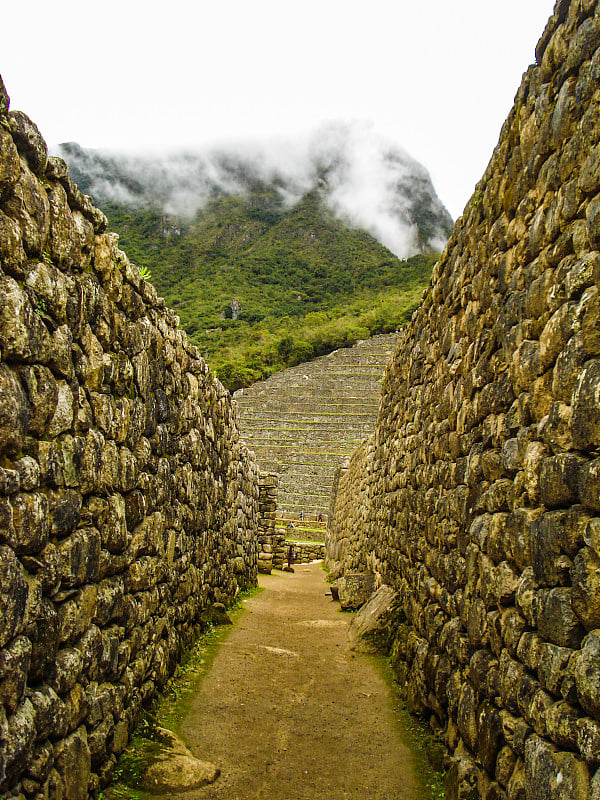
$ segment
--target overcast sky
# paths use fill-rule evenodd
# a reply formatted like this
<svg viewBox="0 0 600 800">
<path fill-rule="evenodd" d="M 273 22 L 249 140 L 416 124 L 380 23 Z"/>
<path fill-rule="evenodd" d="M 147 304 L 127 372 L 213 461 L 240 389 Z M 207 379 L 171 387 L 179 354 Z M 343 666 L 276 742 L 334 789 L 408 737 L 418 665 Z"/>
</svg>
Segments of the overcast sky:
<svg viewBox="0 0 600 800">
<path fill-rule="evenodd" d="M 88 2 L 69 0 L 32 0 L 3 7 L 0 69 L 14 108 L 23 110 L 35 121 L 50 145 L 72 140 L 88 147 L 141 151 L 211 144 L 232 140 L 303 135 L 324 121 L 365 119 L 427 166 L 440 197 L 454 218 L 460 215 L 488 161 L 525 69 L 534 59 L 535 46 L 553 9 L 554 0 L 304 0 L 297 2 L 281 0 L 170 0 L 157 3 L 129 0 Z"/>
</svg>

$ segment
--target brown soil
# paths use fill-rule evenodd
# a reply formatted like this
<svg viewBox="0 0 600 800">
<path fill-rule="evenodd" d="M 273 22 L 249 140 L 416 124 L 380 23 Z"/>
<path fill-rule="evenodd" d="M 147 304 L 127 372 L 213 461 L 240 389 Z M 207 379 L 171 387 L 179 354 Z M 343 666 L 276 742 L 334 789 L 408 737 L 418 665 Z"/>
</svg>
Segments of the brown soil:
<svg viewBox="0 0 600 800">
<path fill-rule="evenodd" d="M 186 800 L 407 800 L 420 797 L 411 754 L 402 740 L 402 730 L 394 707 L 393 692 L 372 657 L 350 652 L 346 632 L 351 617 L 328 597 L 324 574 L 318 564 L 295 566 L 295 574 L 281 573 L 260 577 L 265 591 L 244 602 L 246 610 L 220 646 L 179 730 L 195 757 L 215 763 L 222 771 L 215 784 L 185 794 Z"/>
</svg>

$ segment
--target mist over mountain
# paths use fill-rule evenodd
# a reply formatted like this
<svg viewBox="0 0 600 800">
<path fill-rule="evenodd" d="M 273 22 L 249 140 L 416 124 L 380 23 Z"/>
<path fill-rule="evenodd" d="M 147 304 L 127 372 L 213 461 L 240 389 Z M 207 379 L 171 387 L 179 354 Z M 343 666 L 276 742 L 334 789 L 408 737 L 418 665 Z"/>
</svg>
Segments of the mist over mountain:
<svg viewBox="0 0 600 800">
<path fill-rule="evenodd" d="M 247 198 L 260 192 L 268 192 L 270 205 L 277 211 L 291 208 L 310 192 L 316 192 L 323 206 L 351 227 L 366 230 L 400 258 L 442 249 L 452 228 L 452 219 L 436 194 L 427 170 L 400 148 L 377 134 L 371 126 L 359 123 L 346 124 L 336 123 L 320 129 L 311 136 L 285 141 L 234 143 L 205 151 L 131 155 L 84 149 L 73 142 L 59 145 L 58 152 L 68 163 L 72 178 L 101 205 L 108 202 L 132 208 L 161 210 L 165 214 L 181 218 L 191 218 L 210 201 L 223 196 Z"/>
<path fill-rule="evenodd" d="M 180 322 L 224 384 L 233 391 L 284 368 L 349 345 L 374 334 L 392 331 L 405 324 L 418 304 L 436 258 L 451 232 L 452 220 L 438 198 L 425 168 L 363 124 L 336 124 L 294 141 L 229 145 L 201 152 L 128 155 L 87 150 L 74 143 L 60 145 L 58 153 L 67 161 L 71 178 L 100 205 L 131 261 L 141 269 L 180 317 Z"/>
</svg>

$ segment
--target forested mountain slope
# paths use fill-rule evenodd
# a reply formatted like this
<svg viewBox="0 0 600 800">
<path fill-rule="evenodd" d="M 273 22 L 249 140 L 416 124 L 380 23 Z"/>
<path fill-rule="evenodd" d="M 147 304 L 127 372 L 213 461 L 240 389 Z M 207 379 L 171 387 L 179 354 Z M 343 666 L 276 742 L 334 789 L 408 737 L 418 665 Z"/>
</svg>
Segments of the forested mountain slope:
<svg viewBox="0 0 600 800">
<path fill-rule="evenodd" d="M 268 167 L 268 159 L 244 154 L 180 155 L 162 159 L 151 156 L 134 158 L 88 151 L 72 143 L 59 146 L 74 180 L 101 205 L 130 259 L 150 277 L 169 305 L 179 313 L 181 323 L 225 385 L 233 391 L 273 373 L 374 334 L 396 330 L 410 317 L 428 280 L 435 257 L 451 228 L 451 219 L 437 197 L 425 169 L 401 152 L 386 152 L 365 185 L 362 173 L 355 175 L 357 155 L 346 145 L 315 157 L 304 171 Z M 368 226 L 408 258 L 401 259 L 364 227 Z M 372 207 L 358 205 L 362 195 L 373 200 Z"/>
</svg>

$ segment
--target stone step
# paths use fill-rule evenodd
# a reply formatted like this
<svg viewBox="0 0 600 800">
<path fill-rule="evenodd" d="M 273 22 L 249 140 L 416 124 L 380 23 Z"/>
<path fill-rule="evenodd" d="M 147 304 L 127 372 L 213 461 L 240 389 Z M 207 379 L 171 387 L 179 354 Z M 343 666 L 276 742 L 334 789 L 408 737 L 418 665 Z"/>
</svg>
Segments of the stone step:
<svg viewBox="0 0 600 800">
<path fill-rule="evenodd" d="M 280 477 L 278 509 L 296 515 L 301 510 L 310 514 L 327 513 L 335 471 L 372 431 L 378 414 L 381 382 L 386 366 L 396 349 L 398 334 L 376 337 L 284 371 L 235 394 L 241 437 L 255 454 L 262 470 L 275 471 Z"/>
<path fill-rule="evenodd" d="M 278 419 L 282 416 L 292 416 L 302 414 L 302 418 L 309 418 L 313 415 L 325 418 L 331 418 L 351 416 L 364 416 L 369 415 L 378 410 L 379 404 L 378 400 L 370 403 L 328 403 L 326 409 L 315 409 L 314 400 L 296 401 L 283 404 L 277 400 L 271 401 L 265 399 L 262 409 L 265 413 L 249 408 L 246 413 L 247 419 L 263 419 L 269 415 L 274 419 Z"/>
</svg>

